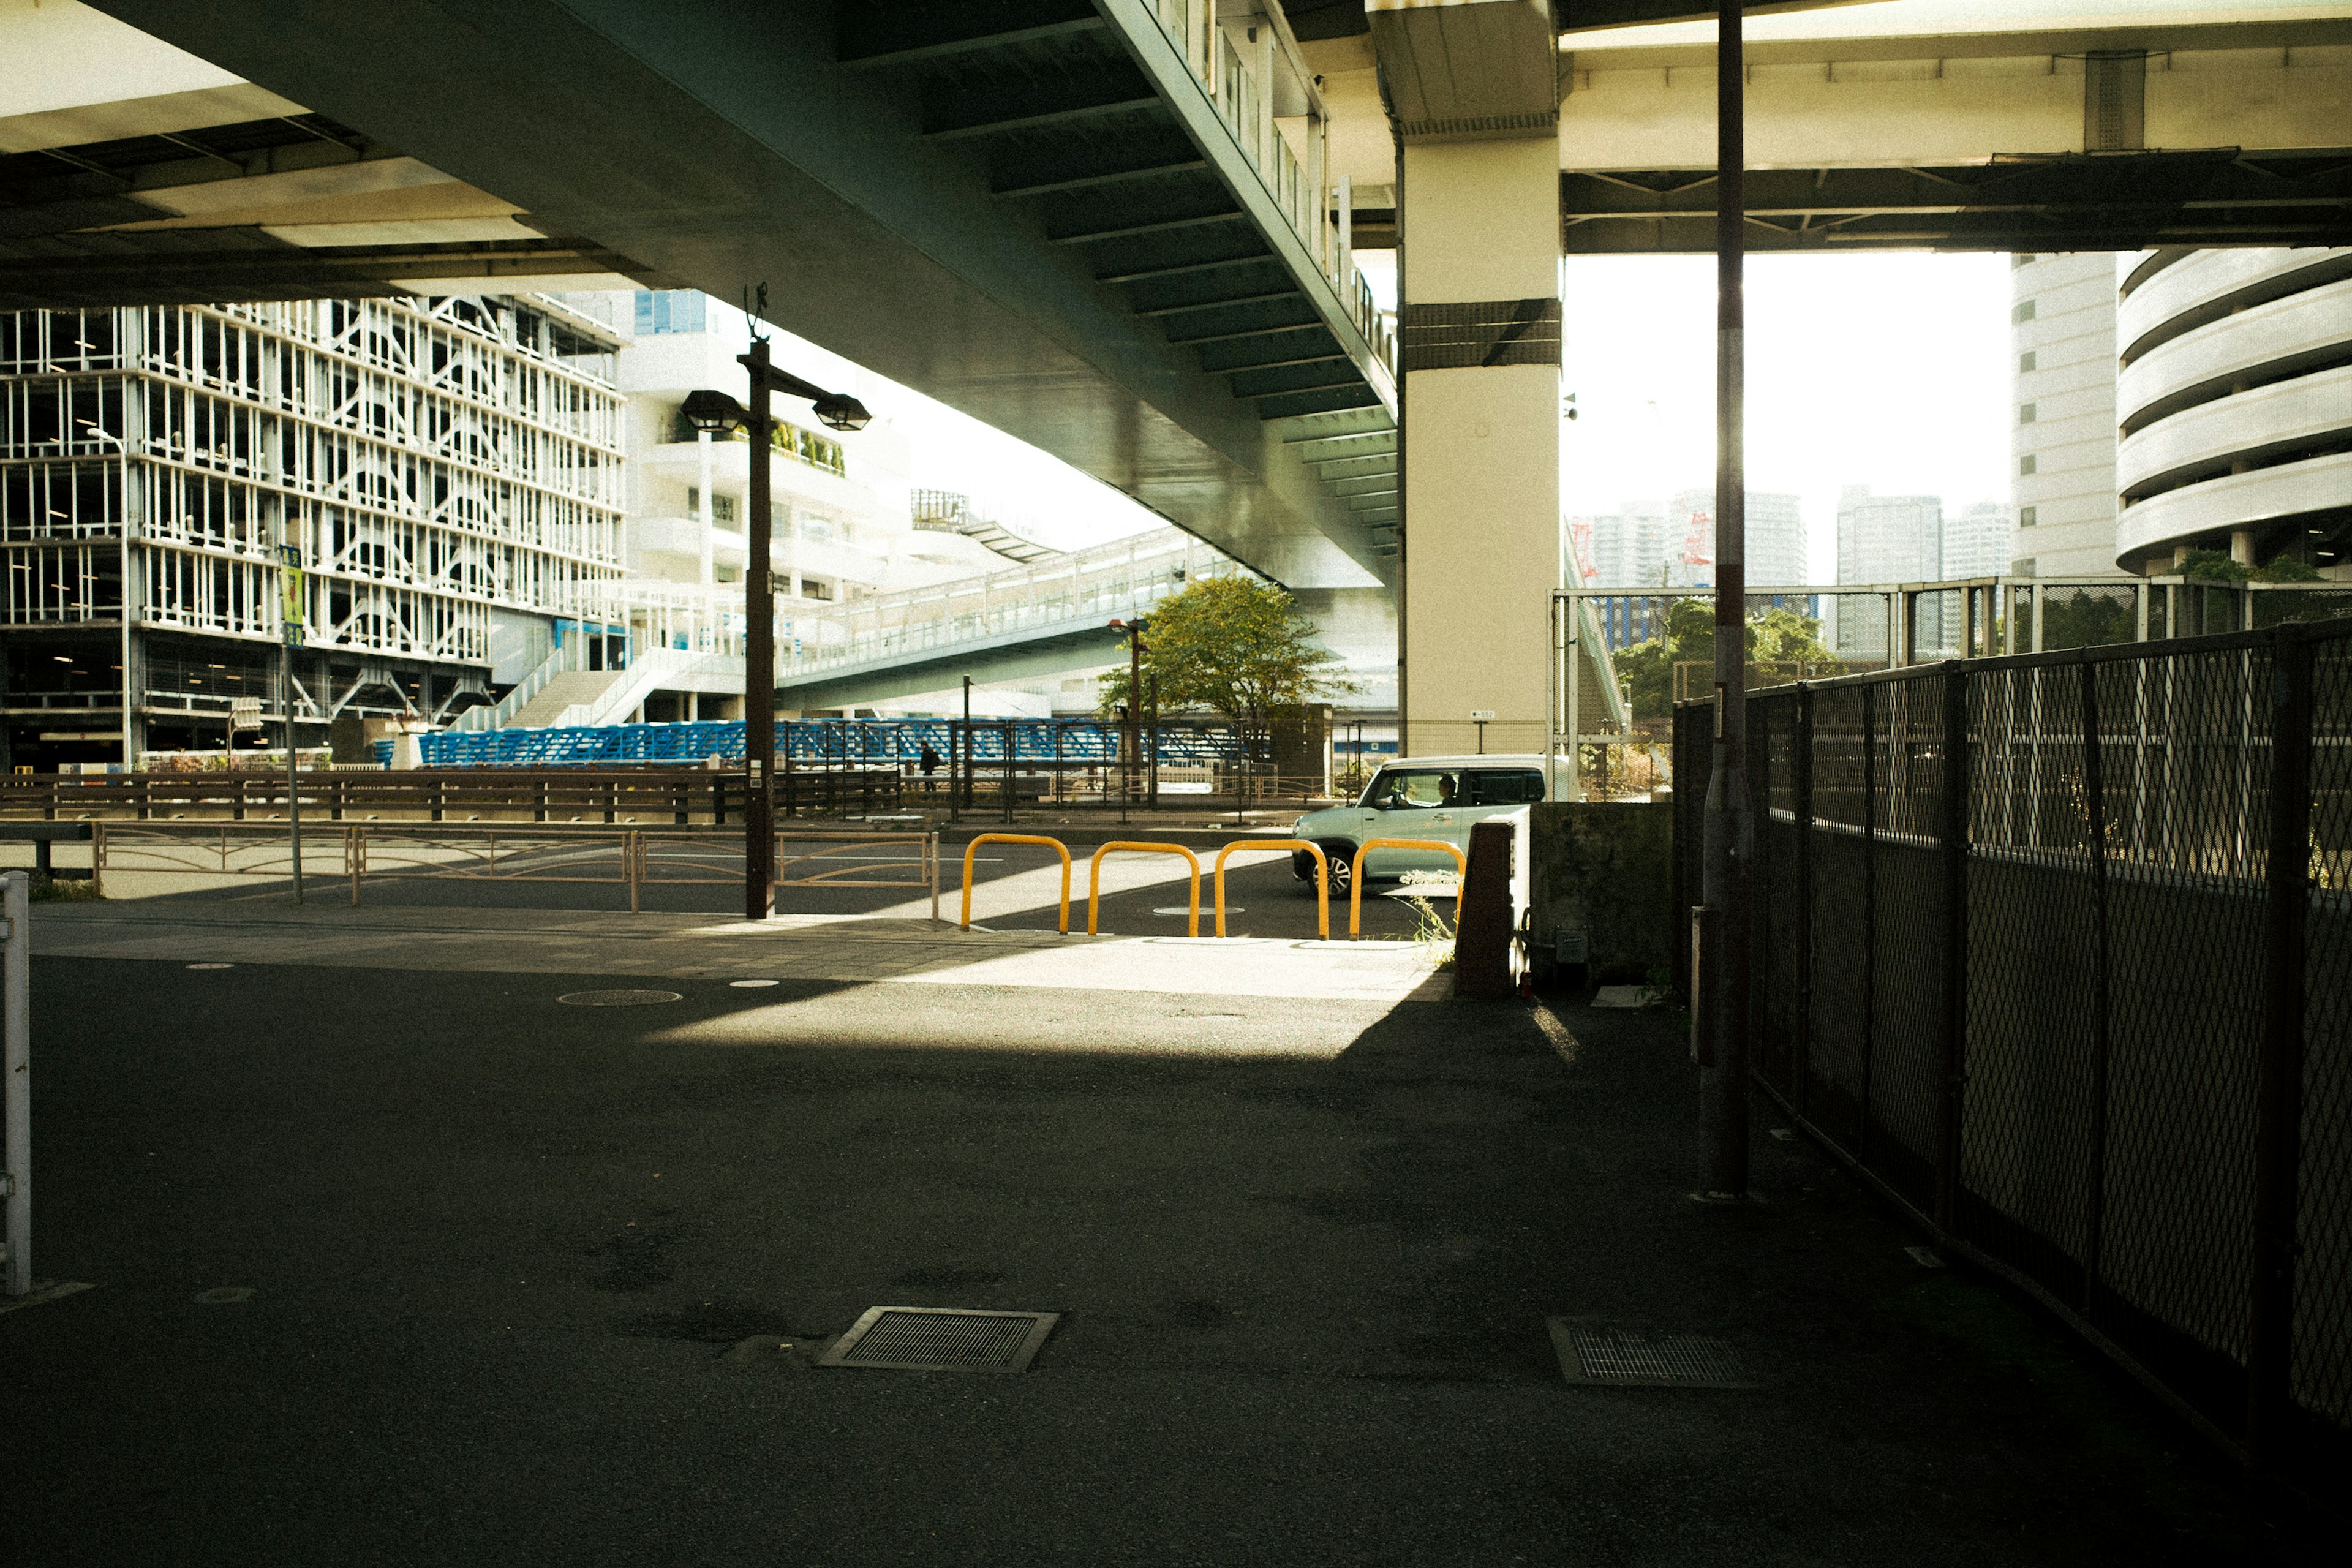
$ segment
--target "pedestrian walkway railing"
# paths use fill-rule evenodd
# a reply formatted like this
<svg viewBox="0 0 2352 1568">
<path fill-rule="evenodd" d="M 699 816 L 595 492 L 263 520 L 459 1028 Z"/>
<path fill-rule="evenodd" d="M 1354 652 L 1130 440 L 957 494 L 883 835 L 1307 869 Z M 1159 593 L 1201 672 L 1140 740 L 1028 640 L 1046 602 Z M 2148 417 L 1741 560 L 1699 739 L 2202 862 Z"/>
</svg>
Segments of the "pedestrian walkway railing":
<svg viewBox="0 0 2352 1568">
<path fill-rule="evenodd" d="M 1225 868 L 1228 858 L 1239 850 L 1287 850 L 1310 854 L 1314 858 L 1318 939 L 1329 941 L 1328 863 L 1326 853 L 1321 847 L 1305 840 L 1289 838 L 1236 839 L 1220 849 L 1213 865 L 1214 929 L 1216 937 L 1226 937 Z"/>
<path fill-rule="evenodd" d="M 298 785 L 306 823 L 409 818 L 436 822 L 498 821 L 620 825 L 740 825 L 747 782 L 742 771 L 614 767 L 379 772 L 304 772 Z M 0 819 L 268 821 L 287 816 L 288 783 L 283 773 L 168 773 L 94 776 L 17 775 L 0 777 Z M 906 777 L 897 767 L 778 768 L 775 804 L 780 814 L 866 816 L 900 807 Z"/>
<path fill-rule="evenodd" d="M 1360 936 L 1362 889 L 1364 885 L 1366 858 L 1372 850 L 1383 848 L 1441 852 L 1451 855 L 1456 864 L 1457 875 L 1466 879 L 1467 858 L 1462 848 L 1449 842 L 1440 840 L 1397 837 L 1377 837 L 1365 841 L 1358 849 L 1351 862 L 1349 925 L 1349 933 L 1352 941 Z"/>
<path fill-rule="evenodd" d="M 2233 635 L 1946 663 L 1766 690 L 1748 700 L 1747 802 L 1755 843 L 1747 878 L 1751 1069 L 1765 1092 L 1946 1247 L 2027 1289 L 2242 1457 L 2315 1488 L 2352 1473 L 2352 620 Z M 1677 908 L 1697 903 L 1706 765 L 1676 793 Z M 1706 757 L 1714 705 L 1690 703 L 1675 716 L 1685 758 Z"/>
<path fill-rule="evenodd" d="M 1097 849 L 1090 861 L 1089 889 L 1087 929 L 1089 935 L 1097 934 L 1100 869 L 1105 857 L 1116 851 L 1172 855 L 1184 858 L 1190 869 L 1189 889 L 1188 937 L 1198 937 L 1199 928 L 1201 869 L 1199 860 L 1191 849 L 1180 845 L 1146 841 L 1109 841 Z"/>
<path fill-rule="evenodd" d="M 739 832 L 599 827 L 355 823 L 306 836 L 302 858 L 306 873 L 344 880 L 353 907 L 362 904 L 365 884 L 398 880 L 485 883 L 603 885 L 625 889 L 632 913 L 641 911 L 644 889 L 668 887 L 743 887 L 743 836 Z M 102 897 L 110 871 L 210 877 L 289 878 L 294 864 L 284 824 L 125 824 L 94 823 L 93 877 Z M 775 837 L 778 888 L 900 889 L 929 893 L 932 920 L 939 919 L 938 835 L 926 832 L 783 832 Z"/>
<path fill-rule="evenodd" d="M 988 844 L 1024 845 L 1050 847 L 1058 853 L 1061 868 L 1058 931 L 1068 932 L 1073 859 L 1066 846 L 1054 837 L 1034 835 L 983 833 L 969 841 L 962 862 L 961 929 L 970 930 L 971 922 L 971 907 L 975 858 L 979 847 Z"/>
</svg>

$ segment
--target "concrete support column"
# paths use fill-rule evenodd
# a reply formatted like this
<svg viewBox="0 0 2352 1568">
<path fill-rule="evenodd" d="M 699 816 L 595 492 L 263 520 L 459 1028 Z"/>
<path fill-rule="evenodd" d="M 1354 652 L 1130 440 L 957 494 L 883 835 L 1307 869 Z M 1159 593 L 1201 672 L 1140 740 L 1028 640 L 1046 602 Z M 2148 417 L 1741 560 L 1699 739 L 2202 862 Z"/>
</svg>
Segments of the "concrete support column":
<svg viewBox="0 0 2352 1568">
<path fill-rule="evenodd" d="M 1559 584 L 1559 141 L 1548 126 L 1542 133 L 1506 139 L 1418 141 L 1408 135 L 1401 155 L 1399 188 L 1403 428 L 1400 700 L 1406 755 L 1472 752 L 1479 735 L 1472 712 L 1494 714 L 1484 733 L 1488 752 L 1538 752 L 1546 742 L 1549 593 Z"/>
</svg>

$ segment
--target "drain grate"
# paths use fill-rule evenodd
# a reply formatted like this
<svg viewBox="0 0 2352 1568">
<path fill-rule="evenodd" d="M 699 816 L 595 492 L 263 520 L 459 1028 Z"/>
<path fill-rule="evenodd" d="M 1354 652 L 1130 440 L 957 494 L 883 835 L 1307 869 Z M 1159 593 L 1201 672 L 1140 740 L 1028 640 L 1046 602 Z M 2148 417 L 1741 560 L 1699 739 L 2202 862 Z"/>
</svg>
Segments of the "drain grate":
<svg viewBox="0 0 2352 1568">
<path fill-rule="evenodd" d="M 585 991 L 560 995 L 557 999 L 561 1004 L 585 1006 L 626 1006 L 671 1003 L 681 1000 L 681 994 L 655 990 L 615 989 Z"/>
<path fill-rule="evenodd" d="M 1743 1369 L 1736 1349 L 1726 1341 L 1699 1335 L 1636 1333 L 1579 1319 L 1554 1318 L 1547 1320 L 1563 1373 L 1570 1383 L 1622 1386 L 1717 1388 L 1746 1388 L 1755 1386 Z"/>
<path fill-rule="evenodd" d="M 819 1361 L 818 1365 L 907 1370 L 1024 1370 L 1057 1321 L 1059 1313 L 885 1306 L 869 1309 Z"/>
</svg>

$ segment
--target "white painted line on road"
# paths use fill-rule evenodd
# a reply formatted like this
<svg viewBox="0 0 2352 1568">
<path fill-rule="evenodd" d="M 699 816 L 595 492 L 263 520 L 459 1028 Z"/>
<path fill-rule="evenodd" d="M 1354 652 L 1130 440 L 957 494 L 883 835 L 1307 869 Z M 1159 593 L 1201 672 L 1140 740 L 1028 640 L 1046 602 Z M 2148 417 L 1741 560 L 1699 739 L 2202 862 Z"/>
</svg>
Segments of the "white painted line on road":
<svg viewBox="0 0 2352 1568">
<path fill-rule="evenodd" d="M 730 987 L 747 989 L 773 987 L 780 984 L 779 981 L 772 979 L 740 979 L 729 983 Z"/>
</svg>

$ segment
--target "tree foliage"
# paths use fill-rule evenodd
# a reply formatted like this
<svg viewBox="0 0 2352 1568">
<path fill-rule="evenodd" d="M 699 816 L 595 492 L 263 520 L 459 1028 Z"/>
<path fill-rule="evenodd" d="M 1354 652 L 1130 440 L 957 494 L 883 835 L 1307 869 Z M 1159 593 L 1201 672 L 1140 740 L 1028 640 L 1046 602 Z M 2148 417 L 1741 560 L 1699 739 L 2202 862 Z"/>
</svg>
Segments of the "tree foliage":
<svg viewBox="0 0 2352 1568">
<path fill-rule="evenodd" d="M 1313 645 L 1316 627 L 1282 588 L 1235 575 L 1197 579 L 1159 605 L 1147 618 L 1142 665 L 1147 700 L 1155 675 L 1161 710 L 1207 710 L 1233 722 L 1253 757 L 1265 755 L 1265 739 L 1279 711 L 1344 693 L 1352 688 L 1329 669 L 1336 657 Z M 1129 704 L 1129 670 L 1124 664 L 1101 678 L 1100 707 L 1107 716 Z"/>
<path fill-rule="evenodd" d="M 1614 657 L 1618 677 L 1633 685 L 1633 714 L 1638 718 L 1659 717 L 1670 713 L 1674 696 L 1674 666 L 1687 662 L 1711 663 L 1716 653 L 1712 600 L 1694 597 L 1675 599 L 1666 608 L 1664 635 L 1618 650 Z M 1755 664 L 1827 664 L 1836 657 L 1820 640 L 1821 622 L 1786 608 L 1774 608 L 1746 622 L 1747 661 Z"/>
</svg>

